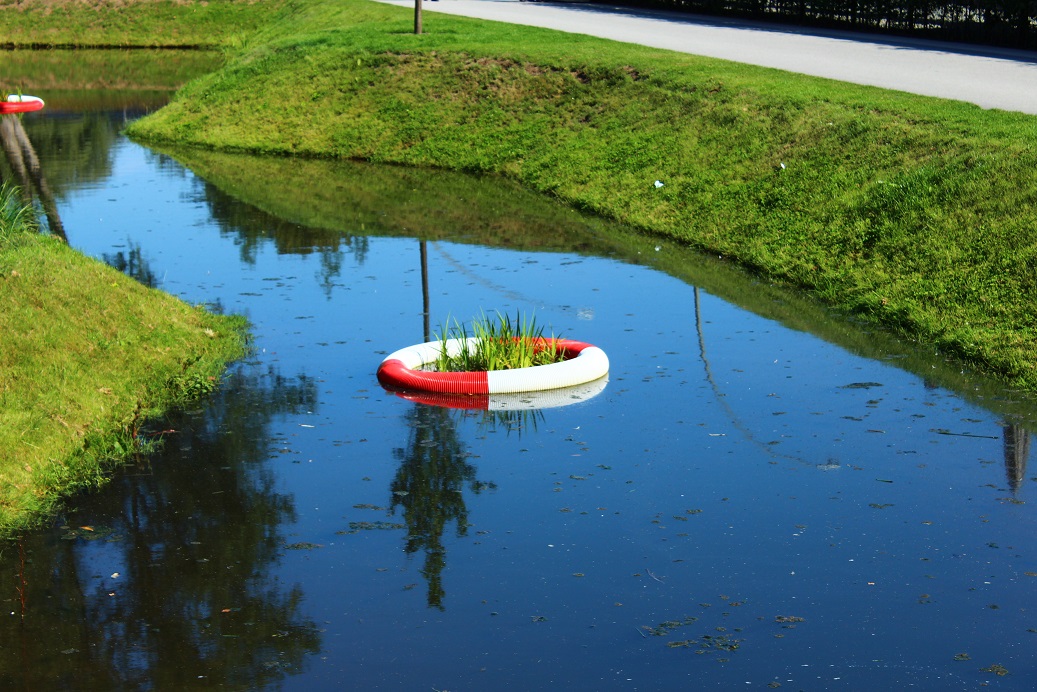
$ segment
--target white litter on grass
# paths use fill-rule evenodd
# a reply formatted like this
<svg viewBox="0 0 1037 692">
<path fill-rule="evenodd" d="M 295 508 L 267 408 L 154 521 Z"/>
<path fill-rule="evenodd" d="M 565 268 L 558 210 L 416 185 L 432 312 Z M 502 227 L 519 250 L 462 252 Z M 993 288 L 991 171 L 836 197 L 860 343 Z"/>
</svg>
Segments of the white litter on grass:
<svg viewBox="0 0 1037 692">
<path fill-rule="evenodd" d="M 660 188 L 664 186 L 664 184 L 662 181 L 658 180 L 656 180 L 654 184 L 656 188 Z"/>
</svg>

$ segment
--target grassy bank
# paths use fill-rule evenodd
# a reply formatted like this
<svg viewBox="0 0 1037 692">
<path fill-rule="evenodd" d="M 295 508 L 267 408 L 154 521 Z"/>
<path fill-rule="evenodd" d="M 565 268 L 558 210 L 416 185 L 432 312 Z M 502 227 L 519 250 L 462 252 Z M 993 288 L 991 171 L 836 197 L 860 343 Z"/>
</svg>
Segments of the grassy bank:
<svg viewBox="0 0 1037 692">
<path fill-rule="evenodd" d="M 269 18 L 269 14 L 282 4 L 282 0 L 19 0 L 15 2 L 4 0 L 0 4 L 0 46 L 8 48 L 21 47 L 126 47 L 213 48 L 239 45 Z"/>
<path fill-rule="evenodd" d="M 578 206 L 734 260 L 773 280 L 805 288 L 827 304 L 920 338 L 1026 387 L 1037 388 L 1037 326 L 1031 304 L 1037 282 L 1037 118 L 707 59 L 532 28 L 428 14 L 425 35 L 414 36 L 410 11 L 359 0 L 293 0 L 227 67 L 184 88 L 170 106 L 130 128 L 136 138 L 256 152 L 340 157 L 501 173 Z"/>
<path fill-rule="evenodd" d="M 245 326 L 241 318 L 214 315 L 202 309 L 190 307 L 171 296 L 143 286 L 120 273 L 65 246 L 62 242 L 32 232 L 32 218 L 14 219 L 7 213 L 0 215 L 0 329 L 0 453 L 0 536 L 8 536 L 48 515 L 60 497 L 101 484 L 107 471 L 128 455 L 144 449 L 151 438 L 142 426 L 147 419 L 213 390 L 226 363 L 243 355 Z"/>
</svg>

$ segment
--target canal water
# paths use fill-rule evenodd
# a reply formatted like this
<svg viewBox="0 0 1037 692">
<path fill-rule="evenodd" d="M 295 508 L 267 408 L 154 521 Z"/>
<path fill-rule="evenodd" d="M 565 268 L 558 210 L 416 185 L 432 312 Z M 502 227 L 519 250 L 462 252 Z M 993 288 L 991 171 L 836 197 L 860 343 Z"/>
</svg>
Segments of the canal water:
<svg viewBox="0 0 1037 692">
<path fill-rule="evenodd" d="M 115 100 L 63 106 L 60 96 L 42 113 L 22 117 L 69 244 L 163 291 L 251 319 L 255 353 L 233 367 L 214 398 L 151 426 L 163 449 L 130 465 L 100 492 L 73 498 L 52 526 L 4 546 L 0 559 L 0 685 L 5 689 L 393 689 L 847 689 L 1030 689 L 1037 678 L 1037 473 L 1029 467 L 1037 405 L 928 348 L 896 341 L 710 258 L 576 212 L 498 179 L 380 166 L 149 149 L 126 139 L 119 130 L 154 104 Z M 601 346 L 612 360 L 608 379 L 532 410 L 473 411 L 418 404 L 380 388 L 374 371 L 388 352 L 425 340 L 426 305 L 432 330 L 485 313 L 531 314 L 550 331 Z"/>
</svg>

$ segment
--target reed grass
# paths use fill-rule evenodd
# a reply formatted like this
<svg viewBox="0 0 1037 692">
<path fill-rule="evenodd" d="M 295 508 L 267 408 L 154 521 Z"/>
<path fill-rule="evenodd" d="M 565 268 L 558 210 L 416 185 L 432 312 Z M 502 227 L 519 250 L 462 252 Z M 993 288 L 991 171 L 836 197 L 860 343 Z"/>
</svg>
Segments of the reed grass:
<svg viewBox="0 0 1037 692">
<path fill-rule="evenodd" d="M 470 335 L 466 326 L 455 320 L 452 327 L 442 329 L 437 338 L 440 344 L 440 354 L 432 366 L 438 372 L 479 372 L 533 367 L 559 362 L 565 359 L 565 352 L 559 347 L 557 336 L 545 337 L 543 328 L 536 323 L 535 317 L 517 314 L 513 320 L 509 315 L 498 312 L 493 318 L 484 314 L 472 322 Z M 448 349 L 448 342 L 455 339 L 462 343 L 461 349 Z"/>
<path fill-rule="evenodd" d="M 38 219 L 32 206 L 25 203 L 22 199 L 20 189 L 4 181 L 0 186 L 0 248 L 12 242 L 15 237 L 35 232 L 39 229 Z"/>
</svg>

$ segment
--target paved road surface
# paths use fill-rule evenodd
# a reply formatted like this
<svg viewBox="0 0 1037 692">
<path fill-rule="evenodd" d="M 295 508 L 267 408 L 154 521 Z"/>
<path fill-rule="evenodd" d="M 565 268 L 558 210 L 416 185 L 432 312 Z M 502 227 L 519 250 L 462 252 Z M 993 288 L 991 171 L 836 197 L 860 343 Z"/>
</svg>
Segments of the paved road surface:
<svg viewBox="0 0 1037 692">
<path fill-rule="evenodd" d="M 425 13 L 440 12 L 554 29 L 763 66 L 849 82 L 971 102 L 981 106 L 1037 114 L 1037 53 L 833 31 L 806 29 L 747 21 L 579 3 L 519 2 L 512 0 L 423 0 Z M 381 0 L 392 4 L 413 7 L 413 0 Z M 434 30 L 434 18 L 425 16 L 426 30 Z"/>
</svg>

